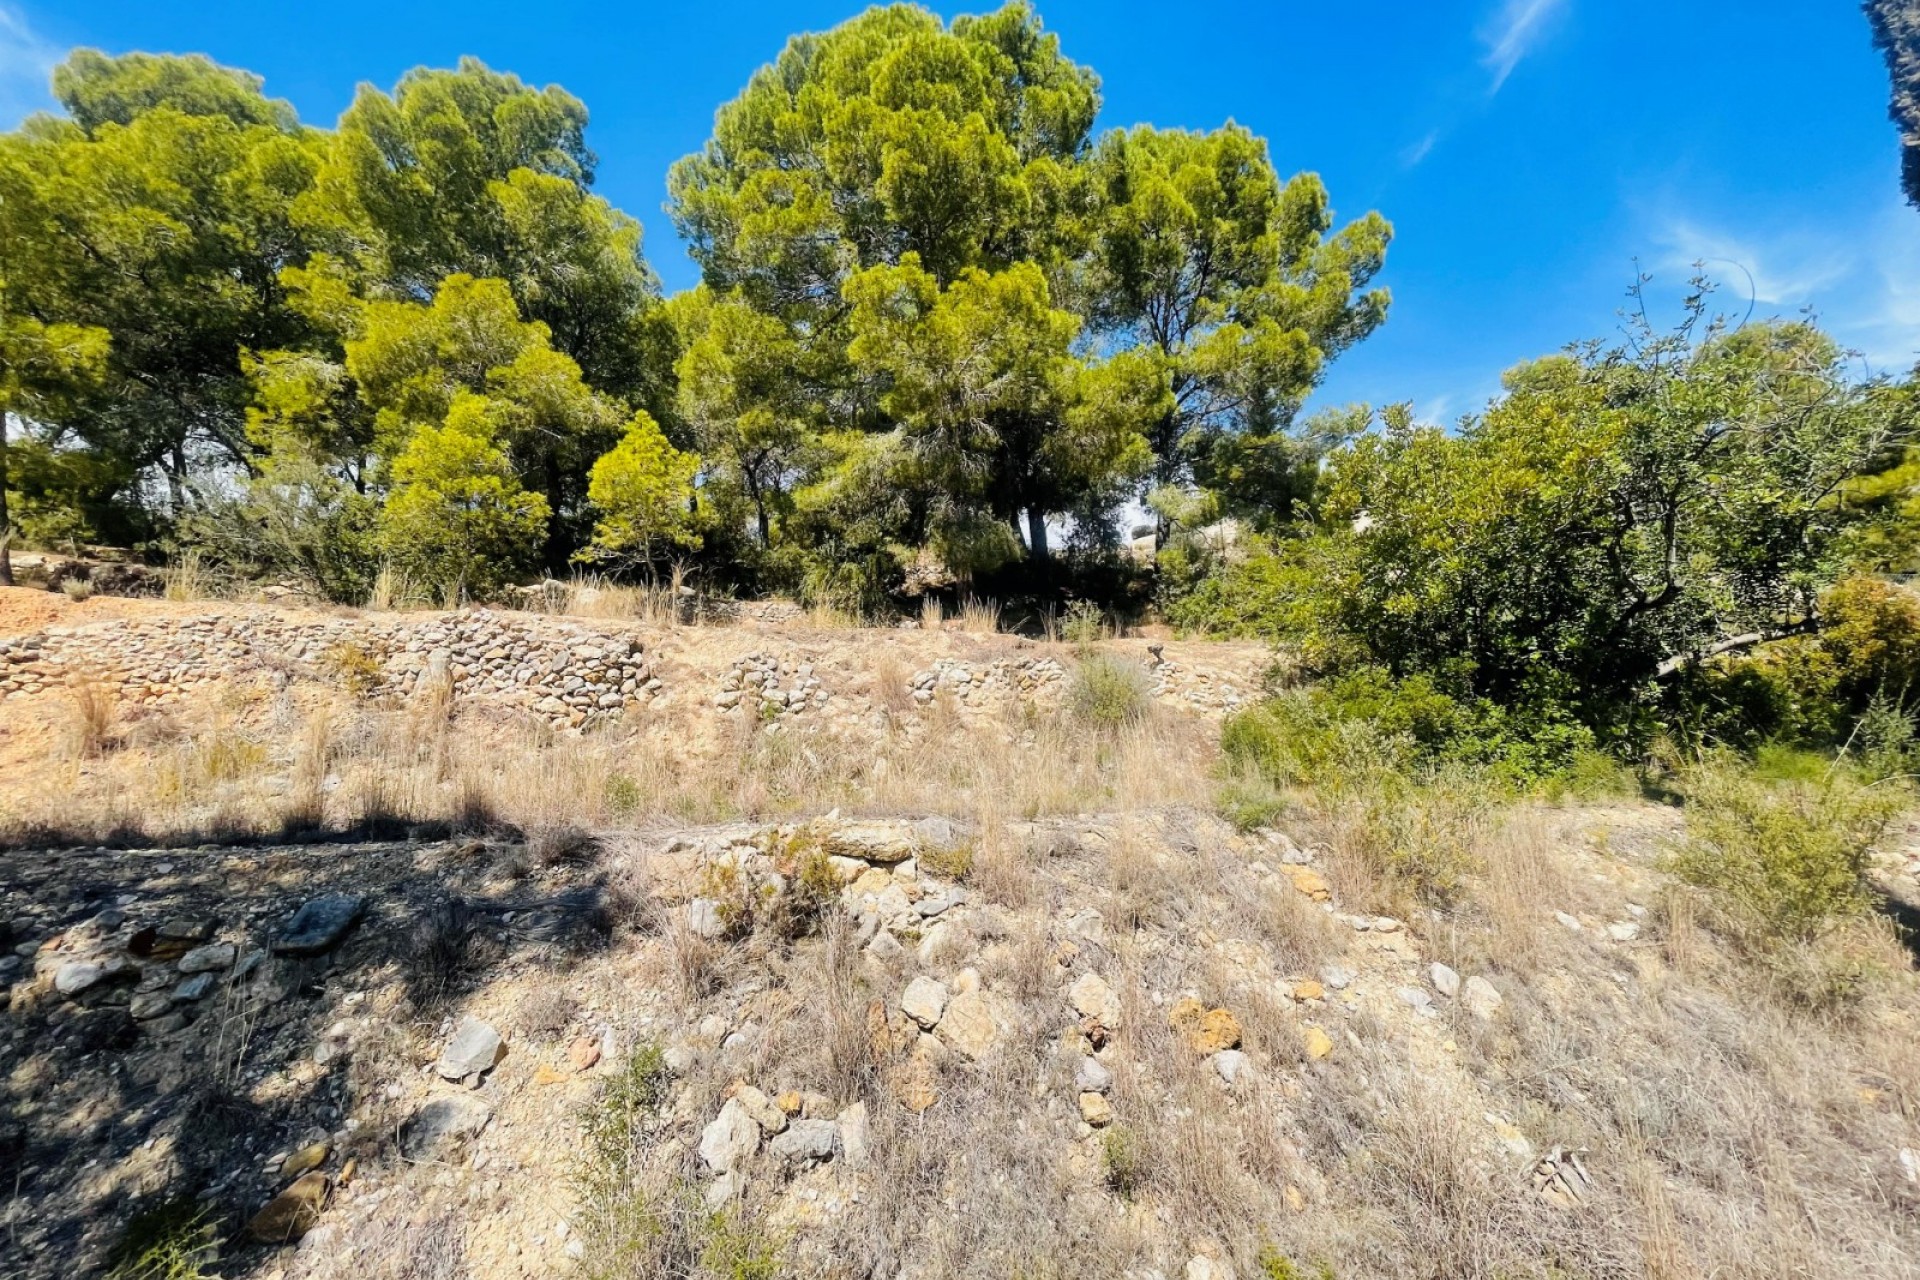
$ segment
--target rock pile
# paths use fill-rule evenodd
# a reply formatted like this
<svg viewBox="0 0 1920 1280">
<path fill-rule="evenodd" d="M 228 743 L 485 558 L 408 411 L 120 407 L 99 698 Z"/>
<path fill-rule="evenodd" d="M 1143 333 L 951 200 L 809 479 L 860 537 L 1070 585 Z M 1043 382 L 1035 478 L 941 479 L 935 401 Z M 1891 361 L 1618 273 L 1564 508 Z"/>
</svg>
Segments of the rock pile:
<svg viewBox="0 0 1920 1280">
<path fill-rule="evenodd" d="M 930 668 L 916 672 L 910 680 L 914 702 L 924 706 L 933 703 L 942 692 L 949 694 L 961 709 L 976 710 L 992 707 L 1014 698 L 1041 698 L 1059 691 L 1067 673 L 1061 662 L 1051 657 L 1029 657 L 974 664 L 948 657 L 936 661 Z"/>
<path fill-rule="evenodd" d="M 259 673 L 283 679 L 292 674 L 337 681 L 370 696 L 402 697 L 438 687 L 460 698 L 484 699 L 533 710 L 559 729 L 576 728 L 644 704 L 662 691 L 638 638 L 535 615 L 504 614 L 484 609 L 453 613 L 328 619 L 230 605 L 202 617 L 111 620 L 75 627 L 57 627 L 0 641 L 0 698 L 30 697 L 83 680 L 97 682 L 130 701 L 164 699 L 201 684 Z"/>
<path fill-rule="evenodd" d="M 713 703 L 719 710 L 731 710 L 746 701 L 764 721 L 801 713 L 811 708 L 824 710 L 833 695 L 823 687 L 812 663 L 780 659 L 768 654 L 754 652 L 735 661 L 722 681 L 721 691 Z"/>
</svg>

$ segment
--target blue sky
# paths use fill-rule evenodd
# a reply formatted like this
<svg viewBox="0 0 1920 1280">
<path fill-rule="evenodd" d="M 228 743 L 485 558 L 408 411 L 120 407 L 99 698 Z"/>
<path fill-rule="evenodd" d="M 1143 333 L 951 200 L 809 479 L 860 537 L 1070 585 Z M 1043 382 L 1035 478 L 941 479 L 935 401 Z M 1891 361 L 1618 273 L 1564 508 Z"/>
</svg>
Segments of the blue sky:
<svg viewBox="0 0 1920 1280">
<path fill-rule="evenodd" d="M 1281 172 L 1320 171 L 1343 215 L 1379 208 L 1397 227 L 1384 279 L 1396 296 L 1387 326 L 1332 369 L 1321 402 L 1412 400 L 1423 416 L 1444 421 L 1484 404 L 1505 367 L 1582 337 L 1610 335 L 1637 264 L 1656 277 L 1656 298 L 1676 295 L 1694 259 L 1707 259 L 1729 310 L 1790 316 L 1810 304 L 1871 371 L 1902 371 L 1920 357 L 1920 213 L 1900 204 L 1885 74 L 1855 0 L 1350 0 L 1346 3 L 1042 0 L 1039 10 L 1070 56 L 1097 69 L 1104 83 L 1103 128 L 1137 123 L 1210 128 L 1231 116 L 1267 137 Z M 559 82 L 589 104 L 602 193 L 646 224 L 649 256 L 671 289 L 697 278 L 662 211 L 667 165 L 705 140 L 713 113 L 795 30 L 827 27 L 857 10 L 857 3 L 541 4 L 284 3 L 0 0 L 0 128 L 46 103 L 45 76 L 69 46 L 203 53 L 259 73 L 311 123 L 331 124 L 362 79 L 389 87 L 411 65 L 447 65 L 466 52 L 536 83 Z"/>
</svg>

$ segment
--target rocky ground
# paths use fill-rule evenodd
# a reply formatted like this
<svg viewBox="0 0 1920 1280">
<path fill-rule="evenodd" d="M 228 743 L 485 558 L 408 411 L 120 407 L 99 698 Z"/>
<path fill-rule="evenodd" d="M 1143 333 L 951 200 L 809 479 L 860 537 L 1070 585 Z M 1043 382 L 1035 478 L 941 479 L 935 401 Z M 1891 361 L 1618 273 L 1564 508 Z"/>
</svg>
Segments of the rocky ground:
<svg viewBox="0 0 1920 1280">
<path fill-rule="evenodd" d="M 1080 653 L 1001 638 L 833 635 L 775 628 L 640 636 L 659 693 L 629 725 L 544 740 L 560 808 L 448 838 L 419 822 L 386 840 L 17 846 L 0 853 L 0 978 L 10 997 L 0 1036 L 1 1144 L 13 1182 L 0 1230 L 0 1274 L 101 1275 L 126 1243 L 198 1214 L 224 1277 L 981 1276 L 1474 1276 L 1908 1275 L 1920 1247 L 1920 1074 L 1912 974 L 1897 946 L 1874 944 L 1868 993 L 1843 1012 L 1793 1010 L 1703 928 L 1657 866 L 1680 818 L 1641 800 L 1506 810 L 1473 828 L 1480 869 L 1448 910 L 1400 902 L 1354 856 L 1355 833 L 1321 812 L 1239 834 L 1206 805 L 1213 717 L 1254 685 L 1258 654 L 1131 642 L 1161 719 L 1110 735 L 1065 720 Z M 664 800 L 615 819 L 600 800 L 613 778 L 666 794 L 666 775 L 587 772 L 652 749 L 652 734 L 736 744 L 700 767 L 800 779 L 790 791 L 736 788 L 722 817 L 676 818 Z M 133 786 L 160 751 L 133 740 L 77 778 Z M 59 706 L 52 691 L 2 703 L 17 750 Z M 275 733 L 268 700 L 224 723 L 240 737 Z M 493 740 L 464 734 L 457 695 L 445 770 Z M 1890 884 L 1912 890 L 1912 856 L 1888 862 Z"/>
</svg>

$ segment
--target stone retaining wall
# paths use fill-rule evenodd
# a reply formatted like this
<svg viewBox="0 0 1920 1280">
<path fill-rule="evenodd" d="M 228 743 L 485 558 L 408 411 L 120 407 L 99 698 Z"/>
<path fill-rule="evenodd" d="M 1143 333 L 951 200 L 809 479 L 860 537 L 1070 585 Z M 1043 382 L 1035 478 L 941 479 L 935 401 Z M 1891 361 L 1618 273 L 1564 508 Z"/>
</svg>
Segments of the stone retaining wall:
<svg viewBox="0 0 1920 1280">
<path fill-rule="evenodd" d="M 578 727 L 593 720 L 614 717 L 651 699 L 661 688 L 636 637 L 596 631 L 562 619 L 479 610 L 454 614 L 376 618 L 318 618 L 230 608 L 217 615 L 105 621 L 0 640 L 0 698 L 26 698 L 85 680 L 100 682 L 130 701 L 164 700 L 200 684 L 252 674 L 332 680 L 372 696 L 408 696 L 430 683 L 447 682 L 457 696 L 490 700 L 543 714 L 555 728 Z"/>
</svg>

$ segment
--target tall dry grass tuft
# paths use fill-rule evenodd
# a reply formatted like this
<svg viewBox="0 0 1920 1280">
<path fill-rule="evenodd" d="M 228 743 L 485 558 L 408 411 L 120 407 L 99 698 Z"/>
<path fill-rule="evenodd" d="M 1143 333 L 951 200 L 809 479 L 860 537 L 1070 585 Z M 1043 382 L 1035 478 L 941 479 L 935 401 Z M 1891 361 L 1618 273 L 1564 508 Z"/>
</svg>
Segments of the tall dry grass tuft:
<svg viewBox="0 0 1920 1280">
<path fill-rule="evenodd" d="M 72 680 L 68 687 L 70 710 L 68 729 L 68 751 L 73 758 L 97 759 L 110 751 L 119 743 L 117 694 L 98 677 L 83 674 Z"/>
<path fill-rule="evenodd" d="M 326 783 L 335 745 L 333 709 L 323 705 L 310 712 L 300 724 L 299 739 L 282 810 L 281 826 L 288 831 L 307 832 L 324 830 L 326 817 Z"/>
<path fill-rule="evenodd" d="M 940 631 L 944 625 L 944 605 L 938 596 L 929 593 L 922 596 L 920 604 L 920 626 L 924 631 Z"/>
<path fill-rule="evenodd" d="M 969 594 L 962 603 L 959 617 L 961 630 L 971 633 L 992 634 L 999 631 L 1002 608 L 998 600 L 977 597 Z"/>
<path fill-rule="evenodd" d="M 162 570 L 164 598 L 172 601 L 191 602 L 210 600 L 219 597 L 219 580 L 198 550 L 190 548 L 184 551 Z"/>
</svg>

